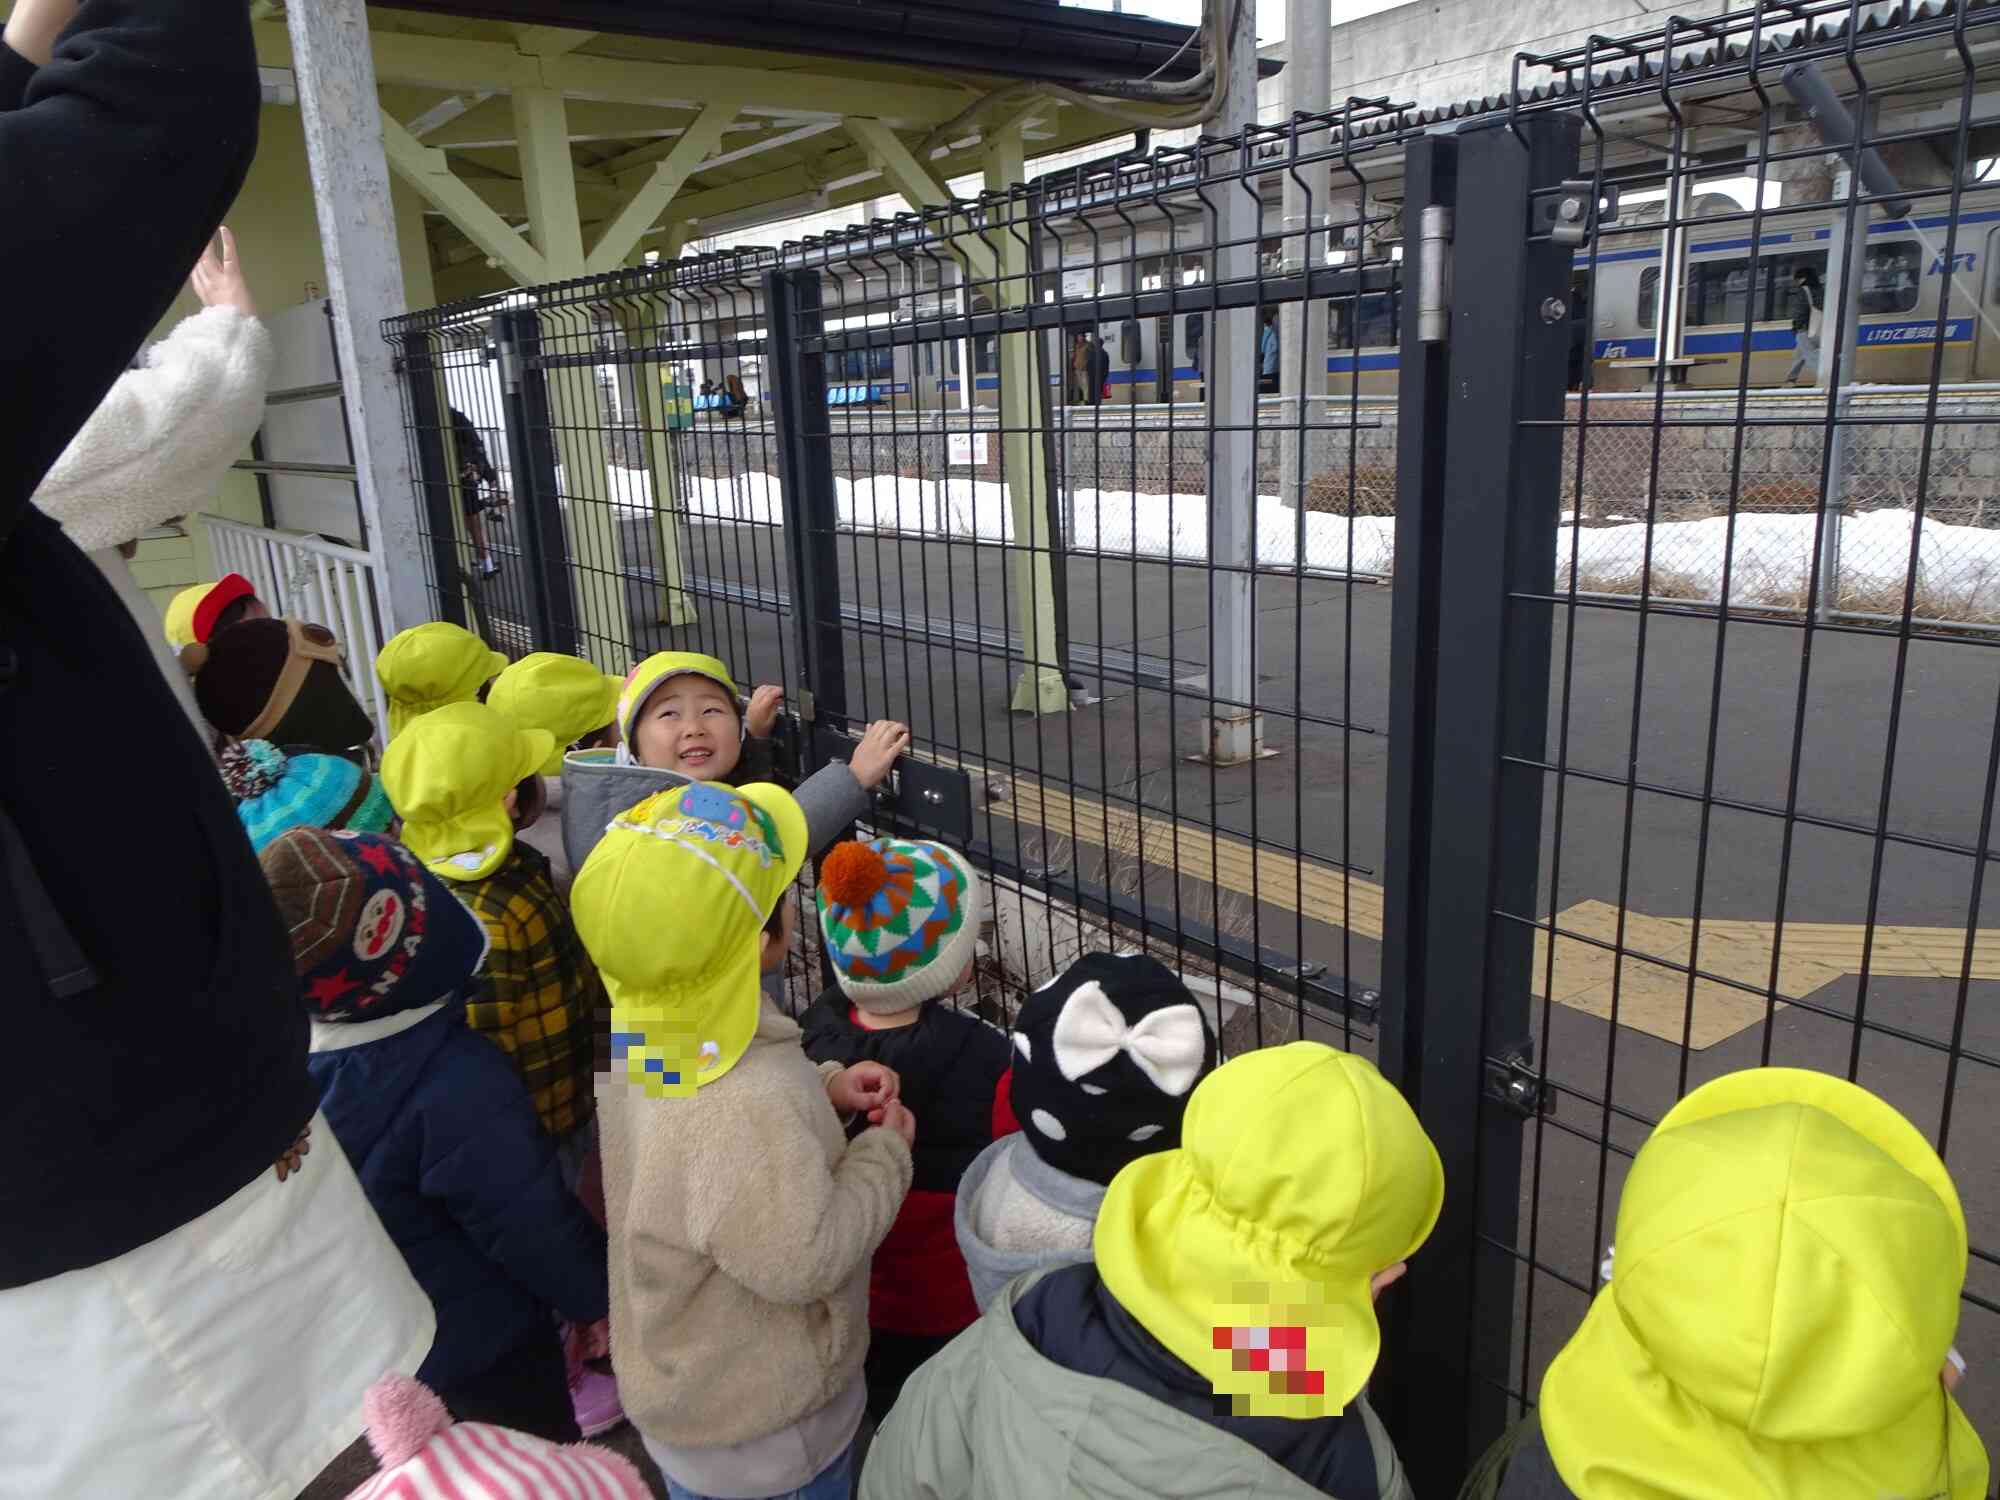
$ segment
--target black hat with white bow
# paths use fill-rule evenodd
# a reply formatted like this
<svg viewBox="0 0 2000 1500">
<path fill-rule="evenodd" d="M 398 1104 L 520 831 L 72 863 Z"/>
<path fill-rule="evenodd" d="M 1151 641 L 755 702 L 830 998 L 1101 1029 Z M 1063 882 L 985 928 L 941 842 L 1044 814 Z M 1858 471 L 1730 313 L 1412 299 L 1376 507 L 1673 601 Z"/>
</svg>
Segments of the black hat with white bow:
<svg viewBox="0 0 2000 1500">
<path fill-rule="evenodd" d="M 1129 1160 L 1180 1145 L 1183 1110 L 1195 1084 L 1217 1065 L 1217 1041 L 1195 997 L 1171 970 L 1148 955 L 1090 953 L 1031 995 L 1015 1019 L 1011 1106 L 1034 1150 L 1047 1164 L 1072 1175 L 1105 1185 Z"/>
</svg>

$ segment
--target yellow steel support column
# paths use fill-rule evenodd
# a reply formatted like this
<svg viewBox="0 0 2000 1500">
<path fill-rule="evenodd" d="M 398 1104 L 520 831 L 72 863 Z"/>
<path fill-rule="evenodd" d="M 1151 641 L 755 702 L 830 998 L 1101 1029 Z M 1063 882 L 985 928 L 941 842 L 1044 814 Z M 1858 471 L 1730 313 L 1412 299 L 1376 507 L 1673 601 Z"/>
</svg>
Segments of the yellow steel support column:
<svg viewBox="0 0 2000 1500">
<path fill-rule="evenodd" d="M 1033 332 L 1004 333 L 999 340 L 1002 449 L 1006 483 L 1014 522 L 1013 589 L 1026 666 L 1014 687 L 1011 708 L 1039 715 L 1068 711 L 1071 704 L 1059 657 L 1050 548 L 1060 544 L 1048 524 L 1052 485 L 1043 433 L 1048 419 L 1047 391 L 1035 357 Z M 988 234 L 998 276 L 995 307 L 1014 308 L 1031 303 L 1027 227 L 1016 224 L 999 226 Z M 1000 132 L 986 155 L 985 176 L 987 188 L 1002 191 L 1024 180 L 1024 145 L 1017 123 Z"/>
<path fill-rule="evenodd" d="M 558 367 L 547 371 L 547 389 L 555 441 L 562 468 L 561 484 L 580 635 L 579 651 L 615 675 L 629 669 L 633 653 L 617 505 L 635 480 L 615 488 L 604 448 L 605 420 L 594 365 Z M 512 100 L 531 236 L 552 280 L 567 280 L 585 275 L 586 261 L 565 102 L 560 91 L 524 86 L 513 91 Z M 575 355 L 594 349 L 596 332 L 590 308 L 574 305 L 541 313 L 543 349 L 547 353 Z"/>
<path fill-rule="evenodd" d="M 687 512 L 678 461 L 680 434 L 667 431 L 667 408 L 662 382 L 671 372 L 671 366 L 650 360 L 633 367 L 633 385 L 637 414 L 648 439 L 648 457 L 654 506 L 653 523 L 658 545 L 658 608 L 654 618 L 661 624 L 684 627 L 698 619 L 692 594 L 687 590 L 681 548 L 681 517 Z M 629 346 L 652 347 L 663 342 L 664 330 L 661 304 L 624 304 L 620 305 L 620 320 Z"/>
</svg>

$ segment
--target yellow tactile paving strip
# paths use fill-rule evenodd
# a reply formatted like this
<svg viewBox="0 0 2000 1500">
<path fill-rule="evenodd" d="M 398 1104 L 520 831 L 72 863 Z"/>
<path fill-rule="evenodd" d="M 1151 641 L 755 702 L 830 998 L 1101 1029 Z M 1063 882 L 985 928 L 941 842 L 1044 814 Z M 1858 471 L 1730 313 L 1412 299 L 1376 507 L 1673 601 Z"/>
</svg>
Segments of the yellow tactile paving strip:
<svg viewBox="0 0 2000 1500">
<path fill-rule="evenodd" d="M 1701 924 L 1698 969 L 1754 989 L 1756 994 L 1705 978 L 1687 983 L 1693 919 L 1627 912 L 1619 955 L 1597 945 L 1618 940 L 1617 907 L 1588 900 L 1559 913 L 1551 997 L 1557 1004 L 1609 1020 L 1616 977 L 1618 1023 L 1673 1043 L 1705 1049 L 1765 1019 L 1775 928 L 1770 922 L 1711 918 Z M 1278 851 L 1255 848 L 1241 838 L 1215 835 L 1155 814 L 1104 804 L 1017 776 L 1007 799 L 986 804 L 994 814 L 1053 836 L 1071 838 L 1239 894 L 1377 942 L 1383 936 L 1383 891 L 1372 882 Z M 1776 985 L 1779 1001 L 1801 999 L 1861 968 L 1867 929 L 1860 924 L 1790 923 L 1783 930 Z M 1877 925 L 1868 959 L 1871 976 L 1957 980 L 1964 968 L 1965 931 L 1956 928 Z M 2000 980 L 2000 929 L 1977 931 L 1969 977 Z M 1548 972 L 1548 936 L 1537 931 L 1533 983 L 1539 996 Z"/>
</svg>

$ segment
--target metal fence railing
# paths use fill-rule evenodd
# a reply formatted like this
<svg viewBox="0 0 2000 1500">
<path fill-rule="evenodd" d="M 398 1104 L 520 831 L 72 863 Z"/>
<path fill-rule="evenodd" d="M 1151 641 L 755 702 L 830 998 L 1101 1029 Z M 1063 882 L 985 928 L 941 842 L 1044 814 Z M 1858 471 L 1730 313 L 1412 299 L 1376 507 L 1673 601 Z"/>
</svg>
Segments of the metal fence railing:
<svg viewBox="0 0 2000 1500">
<path fill-rule="evenodd" d="M 1973 1246 L 1960 1349 L 2000 1358 L 2000 1185 L 1978 1150 L 2000 1066 L 2000 1039 L 1979 1005 L 2000 970 L 1983 906 L 2000 742 L 2000 279 L 2000 188 L 1986 185 L 2000 122 L 1983 114 L 2000 9 L 1778 1 L 1520 63 L 1521 89 L 1504 105 L 1444 120 L 1378 101 L 1022 185 L 822 238 L 529 289 L 394 320 L 437 607 L 507 650 L 580 650 L 613 671 L 662 646 L 695 646 L 786 692 L 792 770 L 810 770 L 876 716 L 910 722 L 916 751 L 874 817 L 960 842 L 995 879 L 981 998 L 996 1016 L 1085 945 L 1151 946 L 1204 988 L 1231 1049 L 1307 1035 L 1373 1055 L 1413 1098 L 1447 1165 L 1446 1211 L 1391 1319 L 1377 1394 L 1425 1493 L 1449 1493 L 1477 1447 L 1527 1404 L 1591 1295 L 1630 1154 L 1674 1100 L 1717 1072 L 1775 1062 L 1839 1072 L 1888 1097 L 1937 1143 L 1961 1184 Z M 486 578 L 471 560 L 455 407 L 484 432 L 511 502 Z M 1993 1431 L 2000 1390 L 1966 1385 L 1966 1409 Z M 1821 83 L 1841 97 L 1865 143 L 1822 106 Z"/>
<path fill-rule="evenodd" d="M 274 614 L 326 624 L 342 646 L 344 666 L 359 700 L 386 736 L 386 701 L 375 671 L 375 660 L 383 641 L 380 584 L 372 554 L 311 536 L 245 525 L 212 515 L 202 517 L 218 572 L 237 572 L 249 579 Z"/>
</svg>

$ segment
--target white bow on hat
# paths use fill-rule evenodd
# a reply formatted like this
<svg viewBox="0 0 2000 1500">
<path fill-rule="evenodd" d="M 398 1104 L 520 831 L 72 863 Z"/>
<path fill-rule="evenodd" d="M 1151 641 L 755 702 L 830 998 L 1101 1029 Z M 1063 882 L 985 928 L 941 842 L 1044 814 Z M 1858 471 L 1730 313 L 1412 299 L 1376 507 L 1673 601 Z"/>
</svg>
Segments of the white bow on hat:
<svg viewBox="0 0 2000 1500">
<path fill-rule="evenodd" d="M 1096 981 L 1080 985 L 1065 1002 L 1053 1029 L 1052 1044 L 1057 1065 L 1065 1080 L 1073 1081 L 1113 1060 L 1123 1050 L 1158 1088 L 1172 1097 L 1186 1093 L 1196 1082 L 1206 1055 L 1206 1035 L 1198 1008 L 1189 1002 L 1166 1006 L 1130 1026 Z"/>
</svg>

